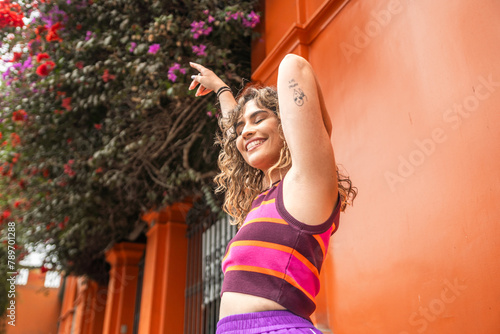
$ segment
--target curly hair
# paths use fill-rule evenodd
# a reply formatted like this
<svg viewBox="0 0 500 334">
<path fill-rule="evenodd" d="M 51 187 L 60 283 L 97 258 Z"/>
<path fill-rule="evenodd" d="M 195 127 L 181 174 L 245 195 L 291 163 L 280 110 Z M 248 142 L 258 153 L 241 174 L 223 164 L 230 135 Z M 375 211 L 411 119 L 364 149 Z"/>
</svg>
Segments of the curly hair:
<svg viewBox="0 0 500 334">
<path fill-rule="evenodd" d="M 280 152 L 280 159 L 267 172 L 269 177 L 274 170 L 288 171 L 293 163 L 282 129 L 279 108 L 277 90 L 273 87 L 260 87 L 252 86 L 245 89 L 238 99 L 236 107 L 226 116 L 219 119 L 219 125 L 222 132 L 216 134 L 216 143 L 222 147 L 218 157 L 218 164 L 221 171 L 214 179 L 217 186 L 215 190 L 217 194 L 225 191 L 225 198 L 223 206 L 223 210 L 235 219 L 232 224 L 241 227 L 247 215 L 256 196 L 271 186 L 264 183 L 265 177 L 264 172 L 247 164 L 238 150 L 236 144 L 237 136 L 235 126 L 242 114 L 245 106 L 248 102 L 254 100 L 257 106 L 271 111 L 277 116 L 279 127 L 279 132 L 284 144 Z M 346 205 L 351 205 L 357 194 L 357 188 L 353 186 L 350 178 L 340 173 L 337 165 L 338 186 L 341 199 L 341 211 L 345 211 Z"/>
</svg>

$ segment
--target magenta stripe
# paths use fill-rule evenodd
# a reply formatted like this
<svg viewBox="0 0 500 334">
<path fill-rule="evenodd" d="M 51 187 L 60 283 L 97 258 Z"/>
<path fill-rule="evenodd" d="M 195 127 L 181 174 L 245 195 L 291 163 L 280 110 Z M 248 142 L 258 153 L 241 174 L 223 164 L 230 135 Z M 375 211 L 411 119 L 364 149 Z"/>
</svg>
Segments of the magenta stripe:
<svg viewBox="0 0 500 334">
<path fill-rule="evenodd" d="M 282 219 L 282 217 L 277 212 L 275 203 L 269 203 L 271 204 L 266 204 L 262 205 L 257 209 L 248 213 L 247 217 L 244 221 L 249 221 L 256 218 L 260 218 L 264 217 L 271 218 L 277 218 Z"/>
<path fill-rule="evenodd" d="M 327 250 L 329 245 L 331 234 L 331 233 L 335 227 L 335 224 L 332 224 L 332 227 L 327 231 L 321 234 L 319 234 L 320 238 L 323 240 L 326 251 Z"/>
<path fill-rule="evenodd" d="M 303 262 L 288 253 L 278 250 L 254 246 L 236 246 L 231 248 L 230 254 L 222 266 L 225 273 L 227 267 L 235 265 L 243 265 L 254 266 L 257 262 L 259 267 L 274 270 L 286 274 L 291 277 L 305 290 L 313 296 L 317 295 L 320 283 L 319 280 Z M 258 262 L 254 259 L 259 258 Z M 293 267 L 293 270 L 288 270 Z"/>
</svg>

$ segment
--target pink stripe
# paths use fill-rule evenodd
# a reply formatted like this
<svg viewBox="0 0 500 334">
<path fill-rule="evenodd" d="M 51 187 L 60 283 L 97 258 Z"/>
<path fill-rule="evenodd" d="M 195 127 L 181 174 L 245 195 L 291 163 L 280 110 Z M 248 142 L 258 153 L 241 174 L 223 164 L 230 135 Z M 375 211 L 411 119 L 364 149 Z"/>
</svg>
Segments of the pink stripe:
<svg viewBox="0 0 500 334">
<path fill-rule="evenodd" d="M 257 218 L 265 217 L 282 219 L 282 218 L 278 213 L 276 209 L 276 203 L 271 203 L 269 204 L 261 205 L 259 208 L 253 211 L 249 212 L 246 219 L 244 220 L 248 221 Z"/>
<path fill-rule="evenodd" d="M 331 228 L 327 231 L 319 235 L 319 237 L 323 240 L 326 252 L 328 249 L 329 243 L 330 241 L 331 233 L 335 227 L 335 221 L 334 224 L 332 224 Z M 325 255 L 326 257 L 326 254 Z"/>
<path fill-rule="evenodd" d="M 307 291 L 310 295 L 315 297 L 318 294 L 320 286 L 320 281 L 301 261 L 294 257 L 292 257 L 289 267 L 295 269 L 287 271 L 287 275 L 293 278 L 303 289 Z"/>
<path fill-rule="evenodd" d="M 230 255 L 223 264 L 223 272 L 225 272 L 227 267 L 235 265 L 243 265 L 254 266 L 258 263 L 259 267 L 278 271 L 284 273 L 288 265 L 294 268 L 292 274 L 289 270 L 286 274 L 291 277 L 302 287 L 313 296 L 316 296 L 319 290 L 320 283 L 314 274 L 312 274 L 310 269 L 299 260 L 293 256 L 290 258 L 290 254 L 282 251 L 254 246 L 237 246 L 231 248 Z"/>
</svg>

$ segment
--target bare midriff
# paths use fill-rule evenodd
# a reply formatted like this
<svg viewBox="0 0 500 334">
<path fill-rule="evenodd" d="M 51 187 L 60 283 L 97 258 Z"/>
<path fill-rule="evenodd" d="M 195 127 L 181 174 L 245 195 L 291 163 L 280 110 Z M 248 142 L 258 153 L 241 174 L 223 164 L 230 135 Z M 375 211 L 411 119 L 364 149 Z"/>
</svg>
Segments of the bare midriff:
<svg viewBox="0 0 500 334">
<path fill-rule="evenodd" d="M 226 292 L 222 294 L 221 300 L 219 318 L 220 319 L 230 315 L 257 312 L 279 310 L 285 310 L 285 308 L 279 304 L 274 301 L 264 298 L 246 294 L 231 292 Z"/>
</svg>

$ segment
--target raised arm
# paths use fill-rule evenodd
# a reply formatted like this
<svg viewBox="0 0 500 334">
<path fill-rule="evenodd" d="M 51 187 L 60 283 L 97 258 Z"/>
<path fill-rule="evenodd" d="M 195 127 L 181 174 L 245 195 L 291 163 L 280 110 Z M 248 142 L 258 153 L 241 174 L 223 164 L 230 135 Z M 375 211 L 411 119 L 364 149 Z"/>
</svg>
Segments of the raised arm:
<svg viewBox="0 0 500 334">
<path fill-rule="evenodd" d="M 196 93 L 196 96 L 203 96 L 208 94 L 213 91 L 216 93 L 218 92 L 220 88 L 227 86 L 214 72 L 207 68 L 199 64 L 190 62 L 190 66 L 198 70 L 199 74 L 192 76 L 193 80 L 189 87 L 190 90 L 194 89 L 199 83 L 200 85 Z M 233 95 L 230 90 L 225 90 L 220 92 L 219 98 L 220 106 L 223 117 L 227 117 L 228 112 L 234 109 L 237 104 Z"/>
<path fill-rule="evenodd" d="M 292 168 L 288 173 L 284 185 L 285 189 L 284 196 L 285 205 L 292 215 L 299 220 L 311 225 L 316 225 L 325 221 L 331 213 L 337 202 L 338 189 L 336 167 L 333 148 L 330 139 L 331 125 L 318 82 L 311 66 L 304 58 L 294 55 L 287 55 L 282 61 L 279 67 L 278 78 L 278 94 L 281 119 L 283 130 L 292 158 Z"/>
</svg>

